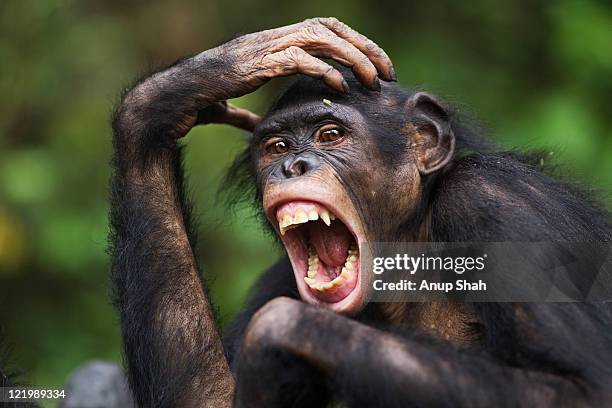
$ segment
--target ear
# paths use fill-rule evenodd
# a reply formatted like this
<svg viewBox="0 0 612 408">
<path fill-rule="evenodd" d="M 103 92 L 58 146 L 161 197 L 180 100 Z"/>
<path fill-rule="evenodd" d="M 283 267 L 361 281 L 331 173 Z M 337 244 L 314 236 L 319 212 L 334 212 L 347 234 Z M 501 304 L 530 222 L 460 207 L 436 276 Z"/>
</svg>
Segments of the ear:
<svg viewBox="0 0 612 408">
<path fill-rule="evenodd" d="M 455 145 L 455 138 L 450 126 L 449 115 L 446 109 L 432 96 L 423 92 L 419 92 L 411 96 L 407 102 L 407 107 L 409 111 L 411 122 L 415 129 L 411 137 L 412 138 L 411 145 L 415 154 L 418 170 L 423 175 L 427 175 L 439 170 L 447 164 L 453 157 Z"/>
</svg>

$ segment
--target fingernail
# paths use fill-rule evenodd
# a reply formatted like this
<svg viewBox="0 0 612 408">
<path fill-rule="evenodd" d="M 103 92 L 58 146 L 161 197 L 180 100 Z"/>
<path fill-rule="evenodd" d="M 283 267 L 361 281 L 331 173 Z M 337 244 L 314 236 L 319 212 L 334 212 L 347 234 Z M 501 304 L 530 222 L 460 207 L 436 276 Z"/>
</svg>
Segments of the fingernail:
<svg viewBox="0 0 612 408">
<path fill-rule="evenodd" d="M 342 85 L 342 86 L 344 93 L 348 93 L 350 92 L 350 88 L 346 80 L 343 80 Z"/>
<path fill-rule="evenodd" d="M 397 81 L 397 75 L 393 67 L 390 67 L 389 70 L 389 75 L 392 81 Z"/>
<path fill-rule="evenodd" d="M 373 90 L 380 92 L 381 90 L 381 86 L 380 81 L 378 77 L 375 77 L 375 79 L 373 83 Z"/>
</svg>

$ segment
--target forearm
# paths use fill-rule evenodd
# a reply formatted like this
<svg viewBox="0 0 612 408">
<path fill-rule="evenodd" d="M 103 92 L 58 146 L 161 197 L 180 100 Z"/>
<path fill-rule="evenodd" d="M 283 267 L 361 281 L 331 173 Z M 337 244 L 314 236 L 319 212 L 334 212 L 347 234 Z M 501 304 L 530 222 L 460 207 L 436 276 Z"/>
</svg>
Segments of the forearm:
<svg viewBox="0 0 612 408">
<path fill-rule="evenodd" d="M 365 342 L 353 354 L 353 361 L 339 357 L 334 365 L 331 386 L 339 399 L 351 406 L 361 406 L 360 402 L 371 401 L 370 406 L 396 407 L 417 406 L 455 407 L 524 406 L 553 407 L 558 406 L 589 406 L 587 391 L 571 378 L 556 374 L 522 368 L 506 366 L 486 355 L 455 350 L 449 345 L 441 344 L 437 347 L 417 341 L 394 340 L 391 336 L 384 335 Z"/>
<path fill-rule="evenodd" d="M 188 238 L 190 219 L 183 195 L 180 149 L 176 141 L 188 111 L 189 102 L 175 104 L 174 99 L 164 102 L 164 95 L 170 91 L 159 82 L 149 79 L 138 86 L 126 96 L 114 119 L 115 142 L 115 172 L 112 183 L 112 270 L 117 302 L 120 309 L 126 359 L 133 388 L 140 406 L 221 406 L 230 405 L 233 391 L 233 380 L 224 357 L 212 310 L 202 288 L 192 247 L 195 243 Z M 152 91 L 149 95 L 143 94 L 143 87 Z M 136 92 L 140 101 L 134 101 Z"/>
<path fill-rule="evenodd" d="M 278 299 L 269 303 L 256 313 L 246 331 L 238 372 L 238 401 L 256 401 L 260 395 L 274 395 L 272 376 L 279 374 L 272 373 L 265 377 L 261 373 L 267 372 L 267 368 L 261 366 L 263 360 L 252 356 L 285 354 L 293 357 L 297 363 L 305 363 L 319 370 L 318 376 L 327 378 L 330 390 L 338 399 L 349 406 L 388 407 L 423 406 L 459 406 L 474 407 L 506 404 L 513 400 L 517 405 L 538 406 L 588 406 L 596 396 L 588 394 L 588 387 L 568 375 L 507 366 L 489 356 L 458 350 L 447 344 L 433 345 L 429 339 L 425 342 L 398 337 L 329 311 L 287 299 Z M 251 379 L 246 386 L 240 378 Z M 274 406 L 269 403 L 260 406 Z"/>
<path fill-rule="evenodd" d="M 235 92 L 228 92 L 236 88 L 237 76 L 231 69 L 231 59 L 228 55 L 222 58 L 220 49 L 211 49 L 189 58 L 180 60 L 173 65 L 146 78 L 125 93 L 113 117 L 113 125 L 115 133 L 115 142 L 132 148 L 166 146 L 184 135 L 198 123 L 198 114 L 213 103 L 235 97 Z M 121 158 L 132 158 L 136 152 L 129 150 L 121 153 Z"/>
</svg>

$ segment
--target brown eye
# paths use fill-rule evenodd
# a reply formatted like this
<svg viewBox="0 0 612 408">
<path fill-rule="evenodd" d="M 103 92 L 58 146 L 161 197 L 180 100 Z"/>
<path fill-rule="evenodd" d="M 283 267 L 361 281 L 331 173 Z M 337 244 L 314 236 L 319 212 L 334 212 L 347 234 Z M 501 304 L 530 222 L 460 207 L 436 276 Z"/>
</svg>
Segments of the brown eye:
<svg viewBox="0 0 612 408">
<path fill-rule="evenodd" d="M 288 143 L 283 139 L 279 137 L 273 137 L 268 140 L 265 144 L 265 149 L 267 153 L 274 154 L 285 154 L 288 150 Z"/>
<path fill-rule="evenodd" d="M 321 128 L 318 132 L 318 141 L 322 143 L 329 143 L 334 142 L 340 139 L 344 135 L 344 131 L 340 128 L 336 126 L 326 126 Z"/>
</svg>

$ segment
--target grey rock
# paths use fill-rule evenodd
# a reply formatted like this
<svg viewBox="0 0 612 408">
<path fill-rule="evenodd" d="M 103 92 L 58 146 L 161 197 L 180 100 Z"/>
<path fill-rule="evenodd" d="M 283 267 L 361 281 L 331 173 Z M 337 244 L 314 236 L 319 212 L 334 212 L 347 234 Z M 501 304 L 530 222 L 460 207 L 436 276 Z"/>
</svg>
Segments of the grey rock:
<svg viewBox="0 0 612 408">
<path fill-rule="evenodd" d="M 90 361 L 80 366 L 70 377 L 64 388 L 66 392 L 66 398 L 60 403 L 59 408 L 129 408 L 136 407 L 131 394 L 123 369 L 116 364 L 103 361 Z"/>
</svg>

